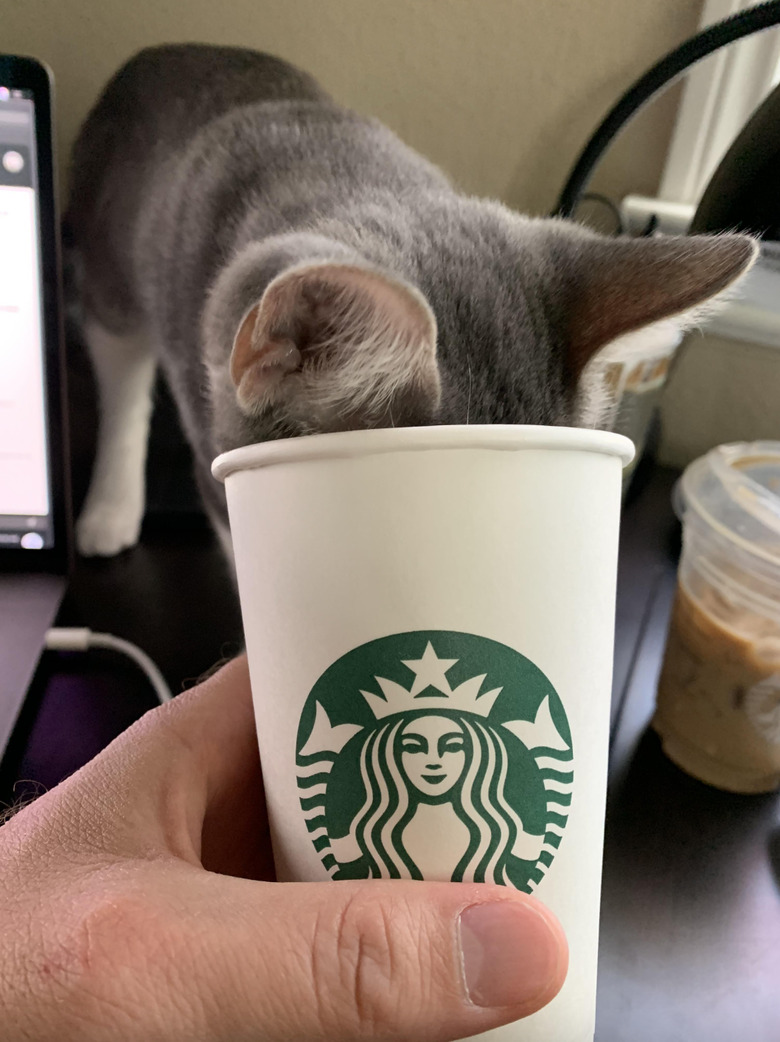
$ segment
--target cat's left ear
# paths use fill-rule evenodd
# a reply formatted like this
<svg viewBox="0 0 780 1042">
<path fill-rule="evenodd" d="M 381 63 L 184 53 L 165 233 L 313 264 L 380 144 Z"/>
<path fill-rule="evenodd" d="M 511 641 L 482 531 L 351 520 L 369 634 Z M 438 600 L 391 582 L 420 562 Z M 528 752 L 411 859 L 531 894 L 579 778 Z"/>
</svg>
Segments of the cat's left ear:
<svg viewBox="0 0 780 1042">
<path fill-rule="evenodd" d="M 713 303 L 751 267 L 758 253 L 757 243 L 747 236 L 733 234 L 671 237 L 609 238 L 586 235 L 573 230 L 563 233 L 567 239 L 563 268 L 567 351 L 566 376 L 577 387 L 580 410 L 578 421 L 583 425 L 597 425 L 604 398 L 599 383 L 609 364 L 645 355 L 650 347 L 678 343 L 683 331 L 698 322 L 713 307 Z"/>
<path fill-rule="evenodd" d="M 439 407 L 440 387 L 436 355 L 436 322 L 424 297 L 413 287 L 383 272 L 355 265 L 325 262 L 297 265 L 277 276 L 242 320 L 235 337 L 229 365 L 241 409 L 252 415 L 272 407 L 287 424 L 313 430 L 337 430 L 388 423 L 402 425 L 427 422 Z"/>
</svg>

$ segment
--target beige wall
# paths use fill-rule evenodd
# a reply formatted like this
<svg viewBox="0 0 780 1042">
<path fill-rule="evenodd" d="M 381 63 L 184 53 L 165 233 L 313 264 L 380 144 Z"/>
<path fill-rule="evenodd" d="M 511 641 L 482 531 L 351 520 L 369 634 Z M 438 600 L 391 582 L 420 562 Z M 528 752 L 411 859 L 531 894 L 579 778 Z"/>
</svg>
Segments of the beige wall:
<svg viewBox="0 0 780 1042">
<path fill-rule="evenodd" d="M 737 441 L 780 440 L 780 414 L 777 409 L 780 389 L 780 350 L 776 347 L 721 338 L 707 334 L 705 329 L 704 335 L 694 333 L 687 338 L 676 362 L 664 394 L 661 413 L 662 437 L 658 455 L 662 463 L 682 467 L 718 444 Z"/>
<path fill-rule="evenodd" d="M 77 127 L 105 80 L 124 59 L 146 44 L 187 40 L 240 44 L 274 52 L 307 68 L 341 101 L 384 120 L 406 140 L 446 169 L 466 191 L 497 197 L 528 212 L 541 213 L 551 207 L 571 161 L 600 116 L 619 93 L 648 64 L 695 29 L 702 0 L 25 0 L 3 5 L 1 46 L 9 52 L 33 54 L 49 62 L 57 79 L 60 158 L 62 166 Z M 618 197 L 629 191 L 652 191 L 657 183 L 674 111 L 673 97 L 645 112 L 607 160 L 597 185 Z"/>
</svg>

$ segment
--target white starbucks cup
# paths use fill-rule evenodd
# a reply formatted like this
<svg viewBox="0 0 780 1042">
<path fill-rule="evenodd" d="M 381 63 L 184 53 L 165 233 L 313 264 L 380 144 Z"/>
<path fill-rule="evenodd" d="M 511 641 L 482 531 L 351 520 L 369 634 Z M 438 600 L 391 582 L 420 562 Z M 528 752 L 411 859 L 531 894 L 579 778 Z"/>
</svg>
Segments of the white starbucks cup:
<svg viewBox="0 0 780 1042">
<path fill-rule="evenodd" d="M 570 944 L 570 970 L 562 991 L 544 1010 L 482 1037 L 527 1042 L 589 1042 L 593 1035 L 621 476 L 634 451 L 629 439 L 602 431 L 534 426 L 460 426 L 336 433 L 242 447 L 218 457 L 212 468 L 226 489 L 276 868 L 280 880 L 306 881 L 348 878 L 418 878 L 502 883 L 534 894 L 557 914 Z"/>
</svg>

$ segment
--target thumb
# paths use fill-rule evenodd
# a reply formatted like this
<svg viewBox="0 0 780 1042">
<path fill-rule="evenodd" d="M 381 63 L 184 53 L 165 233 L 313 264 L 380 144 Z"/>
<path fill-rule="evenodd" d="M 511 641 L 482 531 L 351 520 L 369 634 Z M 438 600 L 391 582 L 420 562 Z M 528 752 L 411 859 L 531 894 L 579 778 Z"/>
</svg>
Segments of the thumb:
<svg viewBox="0 0 780 1042">
<path fill-rule="evenodd" d="M 557 994 L 565 977 L 569 953 L 560 925 L 543 905 L 523 893 L 492 885 L 393 881 L 266 884 L 211 876 L 215 892 L 206 906 L 218 910 L 217 936 L 210 932 L 209 949 L 216 943 L 223 957 L 209 959 L 209 977 L 198 980 L 199 1000 L 205 1010 L 212 1006 L 209 1024 L 220 1023 L 219 1040 L 262 1040 L 268 1042 L 346 1042 L 371 1039 L 436 1042 L 473 1035 L 535 1012 Z"/>
</svg>

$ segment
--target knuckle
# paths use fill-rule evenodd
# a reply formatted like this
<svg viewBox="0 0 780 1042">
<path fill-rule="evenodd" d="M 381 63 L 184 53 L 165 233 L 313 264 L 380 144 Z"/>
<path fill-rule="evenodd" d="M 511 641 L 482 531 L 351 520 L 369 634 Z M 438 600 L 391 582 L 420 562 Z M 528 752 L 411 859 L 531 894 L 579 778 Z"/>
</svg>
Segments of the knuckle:
<svg viewBox="0 0 780 1042">
<path fill-rule="evenodd" d="M 77 915 L 73 929 L 74 950 L 78 963 L 86 972 L 93 972 L 109 965 L 127 962 L 131 957 L 142 935 L 146 935 L 150 922 L 154 917 L 151 907 L 145 898 L 135 895 L 108 892 L 95 897 Z"/>
<path fill-rule="evenodd" d="M 424 986 L 427 945 L 409 909 L 400 903 L 390 907 L 386 901 L 379 900 L 364 888 L 351 895 L 333 921 L 318 921 L 315 937 L 316 964 L 313 968 L 320 1020 L 329 1031 L 350 1023 L 357 1038 L 372 1037 L 397 1028 L 420 1008 Z"/>
<path fill-rule="evenodd" d="M 116 1023 L 137 1024 L 142 1010 L 155 1006 L 152 993 L 158 990 L 153 984 L 157 974 L 163 982 L 169 965 L 168 939 L 172 933 L 164 928 L 162 914 L 143 895 L 109 892 L 88 897 L 73 908 L 67 924 L 47 945 L 38 973 L 58 995 L 60 1007 L 68 1009 L 73 1019 L 83 1025 L 83 1039 L 92 1037 L 88 1031 L 90 1025 L 99 1030 L 109 1012 Z"/>
</svg>

